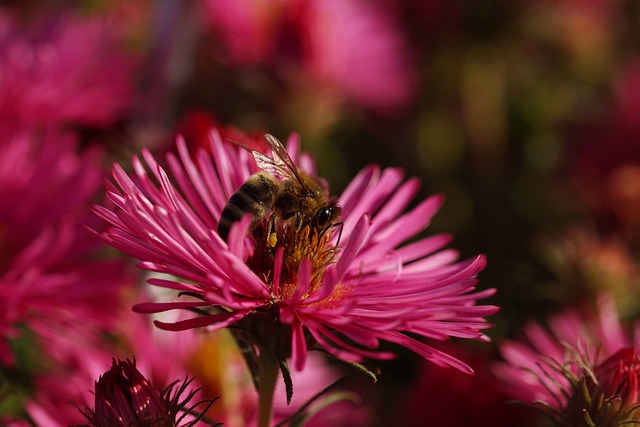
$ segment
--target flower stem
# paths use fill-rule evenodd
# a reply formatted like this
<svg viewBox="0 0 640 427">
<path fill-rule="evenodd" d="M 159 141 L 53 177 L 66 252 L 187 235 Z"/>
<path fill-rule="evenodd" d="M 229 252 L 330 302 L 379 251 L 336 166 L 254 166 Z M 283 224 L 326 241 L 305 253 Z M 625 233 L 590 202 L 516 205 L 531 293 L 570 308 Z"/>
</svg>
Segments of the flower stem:
<svg viewBox="0 0 640 427">
<path fill-rule="evenodd" d="M 259 360 L 259 375 L 258 382 L 259 404 L 258 427 L 269 427 L 271 419 L 271 415 L 273 403 L 274 392 L 279 370 L 278 364 L 270 354 L 266 351 L 262 351 Z"/>
</svg>

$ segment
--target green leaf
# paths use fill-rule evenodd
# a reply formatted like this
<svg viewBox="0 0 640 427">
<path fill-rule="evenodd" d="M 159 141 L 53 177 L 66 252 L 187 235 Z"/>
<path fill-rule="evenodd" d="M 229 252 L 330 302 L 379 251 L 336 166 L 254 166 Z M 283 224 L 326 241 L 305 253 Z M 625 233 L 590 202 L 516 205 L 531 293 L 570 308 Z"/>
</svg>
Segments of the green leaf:
<svg viewBox="0 0 640 427">
<path fill-rule="evenodd" d="M 285 384 L 287 403 L 288 406 L 291 401 L 293 394 L 293 384 L 289 368 L 286 359 L 278 357 L 278 361 L 283 378 Z"/>
</svg>

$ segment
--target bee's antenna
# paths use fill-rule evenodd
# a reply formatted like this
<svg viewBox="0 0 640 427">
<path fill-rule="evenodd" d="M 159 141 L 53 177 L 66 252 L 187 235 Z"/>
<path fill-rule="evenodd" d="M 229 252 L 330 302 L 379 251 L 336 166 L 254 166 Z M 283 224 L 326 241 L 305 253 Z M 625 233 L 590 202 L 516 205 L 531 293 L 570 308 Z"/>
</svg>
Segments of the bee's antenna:
<svg viewBox="0 0 640 427">
<path fill-rule="evenodd" d="M 253 153 L 254 149 L 240 142 L 227 137 L 224 137 L 224 140 L 237 146 L 246 150 Z"/>
</svg>

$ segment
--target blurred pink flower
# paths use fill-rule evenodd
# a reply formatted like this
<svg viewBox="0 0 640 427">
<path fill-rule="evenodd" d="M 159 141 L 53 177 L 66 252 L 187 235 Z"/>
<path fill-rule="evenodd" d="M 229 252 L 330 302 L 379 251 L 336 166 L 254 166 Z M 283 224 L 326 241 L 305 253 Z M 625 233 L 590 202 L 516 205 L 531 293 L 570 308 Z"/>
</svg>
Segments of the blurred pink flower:
<svg viewBox="0 0 640 427">
<path fill-rule="evenodd" d="M 132 55 L 126 52 L 117 19 L 102 17 L 86 17 L 67 15 L 43 17 L 25 28 L 21 27 L 9 13 L 0 10 L 0 120 L 30 124 L 68 123 L 97 126 L 107 125 L 122 117 L 130 107 L 132 99 L 134 62 Z"/>
<path fill-rule="evenodd" d="M 389 13 L 372 3 L 359 0 L 328 0 L 319 2 L 309 1 L 299 1 L 295 17 L 301 45 L 303 73 L 312 76 L 313 80 L 337 89 L 349 98 L 366 106 L 385 110 L 405 106 L 411 99 L 416 90 L 416 77 L 413 73 L 408 47 L 400 30 Z"/>
<path fill-rule="evenodd" d="M 62 427 L 83 423 L 87 421 L 78 410 L 93 401 L 92 391 L 95 380 L 109 367 L 114 349 L 94 331 L 69 326 L 66 330 L 56 332 L 40 338 L 38 344 L 42 355 L 47 356 L 23 365 L 23 376 L 31 369 L 29 380 L 32 384 L 32 390 L 23 402 L 24 410 L 37 426 Z"/>
<path fill-rule="evenodd" d="M 136 358 L 136 367 L 150 382 L 158 395 L 176 381 L 175 391 L 188 376 L 190 380 L 181 394 L 184 398 L 191 393 L 195 393 L 191 404 L 219 396 L 209 394 L 205 396 L 198 391 L 202 384 L 189 367 L 192 359 L 206 335 L 198 334 L 195 330 L 177 334 L 154 328 L 149 318 L 129 312 L 118 317 L 122 331 L 114 334 L 119 340 L 117 345 L 87 330 L 68 329 L 74 335 L 60 334 L 51 334 L 41 341 L 43 353 L 47 355 L 46 370 L 35 372 L 32 380 L 35 392 L 27 400 L 24 405 L 29 416 L 39 425 L 57 427 L 79 424 L 84 425 L 87 421 L 78 408 L 95 408 L 94 385 L 99 376 L 105 373 L 112 364 L 112 358 Z M 192 421 L 194 417 L 189 416 L 184 422 Z M 204 422 L 196 425 L 209 425 Z"/>
<path fill-rule="evenodd" d="M 239 3 L 232 0 L 217 0 L 207 2 L 207 20 L 221 39 L 232 62 L 238 65 L 266 65 L 275 69 L 277 74 L 288 82 L 295 82 L 312 87 L 317 91 L 328 90 L 340 94 L 347 99 L 385 112 L 404 106 L 412 99 L 415 92 L 417 79 L 412 67 L 410 51 L 401 30 L 395 22 L 390 9 L 386 10 L 380 5 L 361 0 L 289 1 L 270 1 L 257 0 Z"/>
<path fill-rule="evenodd" d="M 198 109 L 191 109 L 184 112 L 178 123 L 175 137 L 182 137 L 188 149 L 192 154 L 197 153 L 200 149 L 209 150 L 210 146 L 209 139 L 209 134 L 214 127 L 217 130 L 222 140 L 238 141 L 242 141 L 243 145 L 256 150 L 263 151 L 269 148 L 264 138 L 264 132 L 255 132 L 247 133 L 233 126 L 222 123 L 210 112 Z M 175 148 L 174 143 L 171 148 Z"/>
<path fill-rule="evenodd" d="M 102 168 L 99 151 L 90 148 L 78 153 L 77 142 L 73 136 L 51 129 L 40 132 L 0 130 L 0 199 L 6 201 L 0 205 L 0 352 L 0 364 L 11 364 L 15 363 L 9 341 L 21 336 L 20 329 L 25 326 L 37 336 L 44 337 L 59 334 L 73 334 L 85 328 L 107 329 L 114 326 L 114 316 L 120 308 L 118 294 L 126 280 L 121 262 L 115 259 L 104 260 L 94 257 L 99 244 L 82 226 L 81 222 L 89 217 L 89 205 L 94 198 L 99 187 Z"/>
<path fill-rule="evenodd" d="M 277 47 L 278 39 L 282 18 L 282 12 L 286 2 L 281 0 L 252 0 L 240 2 L 225 0 L 204 1 L 205 14 L 204 18 L 220 38 L 223 43 L 230 60 L 236 65 L 255 65 L 266 62 L 273 54 Z"/>
<path fill-rule="evenodd" d="M 624 377 L 615 373 L 618 368 L 635 370 L 635 362 L 623 368 L 619 361 L 637 359 L 633 346 L 637 347 L 640 334 L 636 332 L 633 338 L 628 337 L 621 326 L 614 303 L 610 298 L 602 296 L 599 302 L 598 315 L 586 315 L 576 310 L 568 310 L 549 319 L 549 332 L 537 323 L 531 323 L 524 328 L 525 339 L 521 341 L 509 341 L 501 344 L 501 352 L 505 361 L 495 365 L 495 371 L 502 382 L 506 393 L 523 402 L 542 402 L 544 408 L 552 408 L 552 413 L 560 413 L 569 418 L 584 419 L 582 412 L 587 411 L 593 420 L 606 414 L 612 408 L 592 407 L 590 401 L 584 401 L 585 389 L 597 405 L 600 397 L 609 402 L 624 388 L 629 388 Z M 628 404 L 633 405 L 638 403 L 637 399 Z M 631 388 L 638 387 L 636 382 Z"/>
<path fill-rule="evenodd" d="M 127 345 L 126 357 L 136 357 L 138 369 L 158 388 L 164 388 L 177 379 L 183 378 L 187 375 L 195 377 L 195 373 L 190 368 L 191 362 L 194 355 L 201 347 L 206 336 L 195 330 L 184 331 L 181 335 L 156 328 L 148 316 L 141 316 L 133 312 L 129 312 L 119 318 L 121 331 L 119 335 Z M 176 321 L 186 318 L 185 312 L 166 313 L 162 316 L 165 321 L 171 318 Z M 144 299 L 148 300 L 149 296 L 143 291 L 137 300 Z M 200 386 L 197 378 L 193 384 L 195 389 Z"/>
<path fill-rule="evenodd" d="M 339 201 L 343 211 L 340 247 L 335 247 L 338 236 L 330 232 L 325 235 L 326 251 L 309 246 L 298 261 L 290 260 L 284 267 L 282 245 L 278 245 L 274 259 L 267 255 L 252 262 L 255 271 L 247 264 L 255 246 L 247 235 L 249 222 L 241 221 L 233 226 L 226 244 L 215 231 L 222 210 L 233 193 L 258 169 L 247 151 L 222 141 L 214 130 L 211 135 L 211 154 L 199 151 L 194 162 L 182 141 L 178 141 L 179 159 L 170 154 L 167 158 L 174 182 L 146 150 L 142 154 L 152 173 L 148 175 L 143 163 L 135 156 L 133 160 L 134 173 L 129 175 L 116 163 L 113 172 L 115 183 L 107 183 L 107 193 L 115 208 L 95 206 L 96 213 L 112 225 L 103 235 L 113 246 L 141 260 L 139 266 L 147 270 L 170 274 L 187 280 L 151 278 L 148 283 L 201 296 L 202 300 L 139 304 L 134 309 L 144 314 L 183 308 L 217 308 L 217 313 L 172 323 L 156 322 L 159 327 L 176 331 L 199 327 L 215 330 L 237 323 L 257 333 L 259 344 L 276 338 L 283 356 L 291 355 L 297 370 L 304 368 L 310 339 L 339 358 L 358 361 L 364 358 L 389 359 L 395 354 L 378 349 L 381 340 L 399 344 L 442 366 L 453 366 L 466 372 L 472 372 L 464 363 L 410 336 L 442 340 L 452 337 L 487 340 L 482 330 L 491 326 L 483 319 L 497 310 L 495 306 L 477 306 L 475 301 L 493 294 L 493 289 L 474 293 L 477 273 L 485 266 L 484 256 L 458 262 L 458 252 L 442 248 L 450 241 L 450 236 L 438 235 L 397 248 L 425 228 L 442 203 L 442 196 L 431 197 L 406 214 L 402 214 L 417 192 L 418 182 L 414 179 L 404 182 L 401 170 L 389 169 L 381 172 L 374 166 L 364 169 L 341 195 Z M 307 155 L 299 155 L 298 139 L 292 136 L 289 141 L 289 152 L 303 170 L 314 173 L 313 162 Z"/>
</svg>

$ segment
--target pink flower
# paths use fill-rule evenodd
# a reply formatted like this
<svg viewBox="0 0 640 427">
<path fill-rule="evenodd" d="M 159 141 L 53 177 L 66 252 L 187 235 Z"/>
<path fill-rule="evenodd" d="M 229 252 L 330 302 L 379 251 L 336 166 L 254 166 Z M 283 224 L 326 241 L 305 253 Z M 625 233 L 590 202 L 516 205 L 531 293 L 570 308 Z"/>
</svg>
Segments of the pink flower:
<svg viewBox="0 0 640 427">
<path fill-rule="evenodd" d="M 149 283 L 199 297 L 195 300 L 139 304 L 134 308 L 140 313 L 152 313 L 184 308 L 210 310 L 207 315 L 171 323 L 155 322 L 159 327 L 176 331 L 199 327 L 215 330 L 233 325 L 249 332 L 260 349 L 274 349 L 282 358 L 291 355 L 298 371 L 304 367 L 309 346 L 318 346 L 342 359 L 358 361 L 364 358 L 389 359 L 395 355 L 379 348 L 381 340 L 404 346 L 437 364 L 472 372 L 464 363 L 418 340 L 415 336 L 444 341 L 452 337 L 488 340 L 481 331 L 489 327 L 484 318 L 498 310 L 492 306 L 477 306 L 475 301 L 493 294 L 493 290 L 475 292 L 476 275 L 486 264 L 482 256 L 459 262 L 456 250 L 444 249 L 451 237 L 438 235 L 400 246 L 425 228 L 442 203 L 442 196 L 431 197 L 406 214 L 402 214 L 417 192 L 418 182 L 414 179 L 405 182 L 399 169 L 380 170 L 374 166 L 364 169 L 337 200 L 342 209 L 341 231 L 334 234 L 335 226 L 320 236 L 312 235 L 313 243 L 306 244 L 303 236 L 279 227 L 276 248 L 265 247 L 266 240 L 249 238 L 250 222 L 245 220 L 235 223 L 225 243 L 216 232 L 221 213 L 232 194 L 258 169 L 249 152 L 222 141 L 214 130 L 211 134 L 211 154 L 200 151 L 193 161 L 182 140 L 178 142 L 179 159 L 172 155 L 167 156 L 172 181 L 147 150 L 142 155 L 151 172 L 149 176 L 141 159 L 133 158 L 134 173 L 128 174 L 116 163 L 113 172 L 115 183 L 108 183 L 108 196 L 115 205 L 112 209 L 96 205 L 95 212 L 112 225 L 102 236 L 113 246 L 141 260 L 139 267 L 183 278 L 151 278 Z M 314 173 L 313 160 L 299 152 L 298 139 L 292 136 L 289 141 L 289 153 L 302 170 Z M 311 234 L 308 227 L 301 232 Z"/>
<path fill-rule="evenodd" d="M 300 1 L 295 21 L 300 34 L 303 58 L 302 62 L 305 72 L 312 76 L 314 80 L 335 88 L 354 101 L 373 108 L 388 110 L 407 105 L 415 91 L 416 79 L 411 66 L 408 48 L 400 30 L 388 12 L 369 2 L 358 0 L 328 0 L 319 2 Z"/>
<path fill-rule="evenodd" d="M 21 28 L 8 13 L 0 11 L 0 120 L 30 124 L 54 123 L 59 122 L 98 126 L 107 125 L 122 117 L 131 104 L 133 85 L 132 78 L 133 68 L 133 58 L 124 51 L 116 20 L 96 17 L 89 18 L 67 15 L 42 18 L 26 28 Z"/>
<path fill-rule="evenodd" d="M 78 153 L 77 142 L 73 136 L 53 129 L 46 129 L 41 133 L 0 129 L 0 197 L 4 202 L 0 208 L 0 251 L 2 255 L 0 269 L 0 364 L 13 364 L 15 360 L 9 342 L 21 336 L 21 328 L 26 326 L 37 337 L 43 338 L 64 333 L 73 334 L 88 328 L 108 329 L 114 325 L 114 316 L 119 309 L 119 290 L 126 281 L 120 260 L 98 260 L 94 255 L 99 246 L 80 224 L 87 217 L 89 206 L 99 188 L 101 171 L 100 152 L 90 148 Z"/>
<path fill-rule="evenodd" d="M 95 331 L 85 330 L 70 326 L 64 331 L 42 337 L 38 340 L 38 349 L 44 357 L 38 359 L 37 366 L 41 369 L 34 369 L 33 361 L 21 364 L 23 378 L 28 379 L 33 388 L 26 394 L 22 405 L 32 421 L 39 426 L 62 427 L 81 423 L 86 420 L 78 410 L 93 401 L 94 397 L 91 390 L 96 379 L 109 367 L 114 348 L 107 345 Z"/>
<path fill-rule="evenodd" d="M 224 44 L 230 59 L 233 63 L 241 65 L 257 65 L 267 60 L 277 48 L 278 34 L 280 30 L 282 10 L 285 2 L 281 1 L 275 1 L 255 0 L 239 2 L 223 0 L 221 1 L 205 1 L 205 18 L 221 39 Z"/>
<path fill-rule="evenodd" d="M 598 392 L 606 396 L 616 396 L 618 403 L 622 406 L 629 408 L 634 406 L 639 402 L 640 392 L 640 357 L 633 346 L 619 351 L 607 359 L 595 368 L 594 374 L 598 381 L 597 387 L 599 388 Z"/>
<path fill-rule="evenodd" d="M 120 317 L 120 336 L 126 344 L 128 351 L 124 354 L 128 357 L 135 357 L 138 367 L 157 388 L 164 388 L 177 379 L 183 378 L 187 375 L 195 376 L 191 366 L 194 355 L 203 345 L 206 335 L 199 334 L 197 330 L 191 330 L 178 334 L 155 328 L 150 318 L 146 316 L 141 316 L 132 312 L 128 313 Z M 186 317 L 186 312 L 165 313 L 164 318 L 172 318 L 179 320 Z M 193 382 L 194 388 L 200 386 L 197 377 Z M 149 297 L 144 293 L 136 299 L 139 300 Z"/>
<path fill-rule="evenodd" d="M 624 412 L 638 404 L 637 356 L 633 347 L 638 345 L 636 332 L 635 343 L 626 335 L 621 327 L 615 307 L 611 299 L 601 297 L 597 316 L 586 316 L 575 310 L 568 310 L 549 319 L 550 333 L 534 322 L 524 328 L 526 340 L 506 342 L 500 346 L 505 362 L 496 365 L 495 371 L 502 381 L 506 392 L 518 400 L 537 403 L 554 417 L 558 414 L 565 419 L 574 420 L 577 424 L 570 422 L 566 425 L 584 425 L 585 413 L 598 425 L 610 425 L 610 417 L 626 416 Z"/>
<path fill-rule="evenodd" d="M 51 335 L 41 341 L 42 351 L 46 356 L 47 370 L 36 374 L 32 379 L 35 391 L 24 403 L 25 409 L 37 425 L 56 426 L 80 425 L 88 421 L 77 408 L 95 408 L 97 403 L 94 388 L 95 380 L 108 370 L 114 357 L 121 359 L 127 357 L 136 359 L 136 367 L 153 386 L 156 396 L 151 398 L 156 403 L 161 392 L 173 385 L 174 392 L 184 385 L 180 394 L 183 398 L 193 393 L 191 404 L 220 395 L 208 393 L 206 397 L 199 392 L 200 383 L 190 370 L 191 361 L 206 335 L 198 334 L 195 330 L 177 334 L 154 328 L 148 318 L 131 313 L 118 318 L 127 330 L 114 336 L 120 339 L 117 346 L 107 340 L 100 340 L 98 336 L 87 331 L 79 337 L 77 328 L 68 330 L 74 333 L 68 336 L 63 334 Z M 193 421 L 195 417 L 190 416 L 185 422 Z M 108 399 L 103 393 L 101 403 Z M 182 382 L 188 377 L 188 385 Z"/>
<path fill-rule="evenodd" d="M 411 63 L 409 49 L 401 31 L 389 11 L 376 4 L 361 0 L 327 0 L 319 2 L 302 0 L 286 1 L 275 1 L 254 0 L 250 2 L 239 2 L 224 0 L 207 1 L 206 15 L 209 23 L 219 36 L 232 62 L 239 65 L 268 66 L 276 70 L 276 74 L 287 81 L 301 84 L 302 88 L 312 87 L 316 93 L 329 92 L 342 98 L 379 110 L 388 111 L 405 106 L 412 98 L 415 92 L 416 78 Z"/>
</svg>

